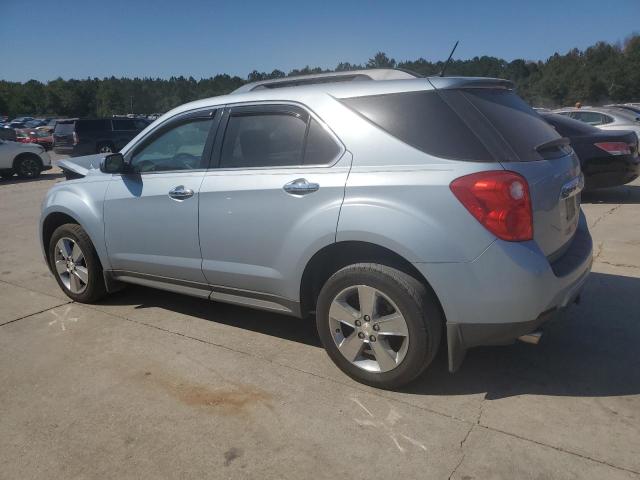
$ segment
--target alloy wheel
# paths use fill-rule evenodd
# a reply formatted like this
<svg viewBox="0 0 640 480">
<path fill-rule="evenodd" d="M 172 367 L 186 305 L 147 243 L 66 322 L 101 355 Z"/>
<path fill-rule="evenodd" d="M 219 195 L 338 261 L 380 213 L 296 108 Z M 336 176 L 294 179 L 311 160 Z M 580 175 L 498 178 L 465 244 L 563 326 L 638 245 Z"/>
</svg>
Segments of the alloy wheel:
<svg viewBox="0 0 640 480">
<path fill-rule="evenodd" d="M 112 153 L 113 151 L 111 146 L 107 145 L 102 145 L 99 149 L 99 153 Z"/>
<path fill-rule="evenodd" d="M 89 273 L 84 254 L 75 240 L 67 237 L 63 237 L 56 244 L 54 255 L 56 272 L 65 287 L 74 294 L 81 294 L 87 287 Z"/>
<path fill-rule="evenodd" d="M 345 358 L 354 365 L 369 372 L 386 372 L 394 369 L 402 362 L 407 353 L 409 341 L 409 332 L 406 320 L 394 302 L 380 290 L 366 285 L 354 285 L 343 290 L 332 301 L 329 313 L 329 321 L 333 339 L 338 349 Z"/>
</svg>

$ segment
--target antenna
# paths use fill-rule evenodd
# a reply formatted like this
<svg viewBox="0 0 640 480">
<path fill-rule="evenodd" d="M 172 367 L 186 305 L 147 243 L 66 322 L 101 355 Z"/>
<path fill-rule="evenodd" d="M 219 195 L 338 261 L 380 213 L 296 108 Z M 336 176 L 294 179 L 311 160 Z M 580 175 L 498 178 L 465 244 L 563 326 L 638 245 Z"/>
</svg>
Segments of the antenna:
<svg viewBox="0 0 640 480">
<path fill-rule="evenodd" d="M 439 76 L 442 77 L 444 76 L 446 69 L 447 68 L 456 49 L 458 45 L 459 41 L 456 41 L 454 46 L 450 54 L 441 71 Z"/>
</svg>

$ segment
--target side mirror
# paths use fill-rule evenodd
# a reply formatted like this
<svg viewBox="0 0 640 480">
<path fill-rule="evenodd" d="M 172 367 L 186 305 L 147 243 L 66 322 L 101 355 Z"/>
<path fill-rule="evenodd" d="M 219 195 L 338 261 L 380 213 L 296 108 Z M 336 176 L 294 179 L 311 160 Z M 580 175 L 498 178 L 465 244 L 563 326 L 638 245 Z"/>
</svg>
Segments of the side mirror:
<svg viewBox="0 0 640 480">
<path fill-rule="evenodd" d="M 121 153 L 113 153 L 104 157 L 100 163 L 100 169 L 102 172 L 111 174 L 124 173 L 126 170 L 126 163 L 124 158 Z"/>
</svg>

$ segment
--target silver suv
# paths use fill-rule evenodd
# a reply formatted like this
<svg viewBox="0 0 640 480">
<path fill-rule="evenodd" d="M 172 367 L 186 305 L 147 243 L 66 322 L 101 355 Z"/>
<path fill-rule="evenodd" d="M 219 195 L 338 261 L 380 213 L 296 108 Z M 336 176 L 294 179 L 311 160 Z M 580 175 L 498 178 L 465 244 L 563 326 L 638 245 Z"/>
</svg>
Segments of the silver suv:
<svg viewBox="0 0 640 480">
<path fill-rule="evenodd" d="M 591 267 L 592 242 L 579 203 L 583 179 L 578 159 L 563 138 L 516 95 L 509 81 L 480 78 L 421 78 L 396 70 L 372 70 L 253 83 L 229 95 L 197 101 L 171 110 L 143 131 L 116 155 L 83 157 L 60 162 L 70 179 L 51 188 L 43 204 L 40 232 L 45 257 L 62 290 L 76 302 L 95 302 L 127 282 L 302 317 L 315 314 L 319 337 L 337 367 L 360 382 L 392 389 L 413 380 L 431 363 L 445 335 L 451 372 L 459 367 L 469 346 L 506 344 L 518 338 L 536 342 L 540 325 L 577 298 Z"/>
</svg>

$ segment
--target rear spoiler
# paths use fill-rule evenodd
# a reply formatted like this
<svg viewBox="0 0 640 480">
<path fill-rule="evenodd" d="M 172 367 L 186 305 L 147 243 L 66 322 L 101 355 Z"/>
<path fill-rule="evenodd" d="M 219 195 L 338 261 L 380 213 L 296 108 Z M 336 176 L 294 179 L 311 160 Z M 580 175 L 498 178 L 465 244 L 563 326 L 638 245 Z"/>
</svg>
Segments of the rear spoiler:
<svg viewBox="0 0 640 480">
<path fill-rule="evenodd" d="M 470 77 L 428 77 L 427 79 L 435 89 L 449 89 L 472 88 L 481 88 L 506 89 L 510 90 L 514 89 L 514 83 L 508 80 L 496 78 Z"/>
</svg>

